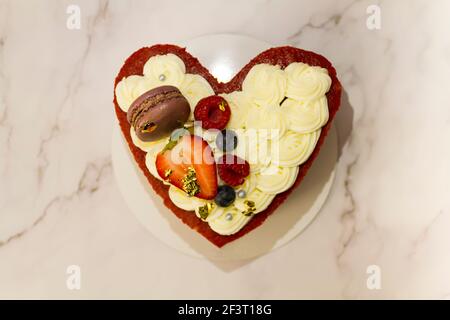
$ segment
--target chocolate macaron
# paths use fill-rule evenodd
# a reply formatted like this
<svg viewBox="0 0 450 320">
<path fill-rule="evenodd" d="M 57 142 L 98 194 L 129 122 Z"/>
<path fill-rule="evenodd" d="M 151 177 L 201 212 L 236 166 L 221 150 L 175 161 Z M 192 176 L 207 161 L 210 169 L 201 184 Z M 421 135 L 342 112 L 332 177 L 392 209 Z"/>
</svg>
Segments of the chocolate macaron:
<svg viewBox="0 0 450 320">
<path fill-rule="evenodd" d="M 161 86 L 146 92 L 140 96 L 133 102 L 128 111 L 127 116 L 128 122 L 134 127 L 137 137 L 144 141 L 155 141 L 171 134 L 172 131 L 183 126 L 188 119 L 190 114 L 190 107 L 188 101 L 175 86 Z"/>
</svg>

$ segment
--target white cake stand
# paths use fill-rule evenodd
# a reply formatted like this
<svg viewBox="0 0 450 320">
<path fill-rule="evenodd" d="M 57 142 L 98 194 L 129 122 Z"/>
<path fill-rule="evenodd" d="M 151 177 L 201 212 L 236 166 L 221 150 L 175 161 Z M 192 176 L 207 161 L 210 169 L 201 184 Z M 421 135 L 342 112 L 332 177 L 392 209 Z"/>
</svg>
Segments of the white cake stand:
<svg viewBox="0 0 450 320">
<path fill-rule="evenodd" d="M 267 253 L 286 244 L 297 236 L 308 226 L 318 213 L 326 200 L 334 179 L 337 156 L 337 138 L 336 129 L 332 128 L 323 146 L 319 156 L 300 185 L 283 204 L 267 219 L 263 225 L 239 239 L 219 249 L 213 245 L 207 240 L 184 224 L 168 209 L 164 206 L 160 197 L 154 193 L 143 174 L 137 166 L 120 131 L 119 126 L 115 124 L 112 139 L 112 159 L 116 181 L 125 200 L 130 209 L 141 223 L 158 239 L 170 247 L 192 256 L 205 258 L 213 260 L 236 260 L 247 259 Z M 220 34 L 199 37 L 182 43 L 190 53 L 199 58 L 202 64 L 208 68 L 215 77 L 222 81 L 227 81 L 252 58 L 262 51 L 270 47 L 267 43 L 252 38 L 239 35 Z"/>
</svg>

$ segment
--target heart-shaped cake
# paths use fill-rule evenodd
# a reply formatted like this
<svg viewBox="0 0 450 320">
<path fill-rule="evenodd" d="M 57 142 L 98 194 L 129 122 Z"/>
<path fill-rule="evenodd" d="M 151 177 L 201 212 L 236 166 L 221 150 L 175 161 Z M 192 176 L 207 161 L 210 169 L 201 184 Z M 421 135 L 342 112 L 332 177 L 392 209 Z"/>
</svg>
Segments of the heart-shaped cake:
<svg viewBox="0 0 450 320">
<path fill-rule="evenodd" d="M 137 163 L 155 192 L 162 197 L 166 206 L 182 221 L 219 247 L 239 238 L 262 224 L 269 215 L 273 213 L 302 181 L 318 154 L 340 104 L 341 86 L 331 63 L 321 55 L 292 47 L 276 47 L 263 52 L 253 59 L 227 83 L 218 82 L 200 62 L 183 48 L 173 45 L 156 45 L 138 50 L 126 60 L 115 80 L 114 105 L 122 132 Z"/>
</svg>

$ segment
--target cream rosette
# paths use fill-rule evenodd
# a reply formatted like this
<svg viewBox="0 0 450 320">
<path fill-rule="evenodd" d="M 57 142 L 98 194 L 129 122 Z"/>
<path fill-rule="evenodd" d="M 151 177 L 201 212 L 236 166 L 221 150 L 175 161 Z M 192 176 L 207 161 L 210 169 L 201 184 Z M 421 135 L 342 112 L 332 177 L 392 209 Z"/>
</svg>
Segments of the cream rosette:
<svg viewBox="0 0 450 320">
<path fill-rule="evenodd" d="M 250 95 L 248 96 L 257 104 L 263 106 L 270 106 L 274 107 L 278 106 L 285 96 L 286 94 L 286 82 L 287 84 L 285 73 L 278 65 L 263 64 L 259 64 L 252 67 L 242 84 L 243 93 Z"/>
<path fill-rule="evenodd" d="M 161 178 L 158 173 L 157 170 L 155 163 L 155 156 L 149 153 L 147 153 L 145 159 L 145 163 L 147 168 L 152 175 L 157 179 L 161 181 L 165 184 L 169 184 Z"/>
<path fill-rule="evenodd" d="M 207 203 L 207 201 L 201 199 L 196 197 L 190 197 L 182 190 L 174 186 L 170 185 L 168 193 L 171 200 L 176 206 L 184 210 L 191 211 L 193 211 Z"/>
<path fill-rule="evenodd" d="M 133 127 L 131 125 L 130 130 L 130 135 L 132 139 L 133 144 L 143 151 L 153 153 L 156 149 L 157 151 L 156 153 L 162 150 L 164 146 L 168 143 L 168 138 L 164 138 L 156 141 L 143 141 L 137 137 L 137 136 Z"/>
<path fill-rule="evenodd" d="M 269 166 L 270 166 L 271 162 L 271 154 L 269 153 L 265 153 L 261 152 L 258 150 L 255 157 L 251 157 L 251 159 L 249 163 L 250 165 L 250 171 L 255 174 L 259 173 Z M 269 150 L 271 149 L 266 149 Z"/>
<path fill-rule="evenodd" d="M 227 94 L 220 94 L 226 100 L 229 105 L 231 112 L 231 116 L 229 121 L 226 127 L 235 130 L 241 129 L 245 129 L 247 125 L 247 118 L 249 114 L 253 115 L 256 107 L 250 100 L 247 94 L 241 91 L 237 91 Z"/>
<path fill-rule="evenodd" d="M 198 102 L 199 101 L 204 98 L 215 94 L 214 91 L 210 85 L 202 76 L 194 74 L 186 74 L 184 79 L 179 88 L 184 97 L 188 100 L 191 110 L 190 119 L 192 122 L 193 118 L 193 112 Z"/>
<path fill-rule="evenodd" d="M 208 222 L 213 220 L 221 216 L 225 210 L 226 208 L 218 206 L 213 202 L 215 201 L 209 201 L 210 205 L 213 207 L 206 218 L 202 218 L 200 214 L 200 210 L 204 205 L 208 203 L 208 202 L 204 201 L 204 204 L 195 208 L 195 212 L 196 216 L 204 221 Z"/>
<path fill-rule="evenodd" d="M 275 195 L 279 193 L 283 192 L 289 189 L 294 183 L 296 179 L 298 174 L 299 168 L 298 166 L 292 167 L 280 167 L 276 165 L 271 165 L 260 172 L 257 176 L 257 186 L 261 191 L 266 193 Z"/>
<path fill-rule="evenodd" d="M 224 208 L 219 207 L 212 202 L 195 197 L 191 197 L 187 195 L 184 191 L 170 184 L 168 195 L 172 202 L 178 207 L 184 210 L 189 211 L 194 211 L 197 217 L 201 218 L 200 213 L 200 208 L 210 203 L 212 206 L 212 210 L 204 221 L 209 221 L 218 217 L 224 212 Z"/>
<path fill-rule="evenodd" d="M 120 108 L 125 112 L 127 112 L 133 102 L 141 95 L 147 91 L 152 89 L 157 86 L 155 82 L 148 78 L 141 76 L 135 75 L 123 78 L 117 85 L 115 89 L 116 96 L 117 102 Z"/>
<path fill-rule="evenodd" d="M 266 105 L 259 107 L 247 118 L 247 130 L 249 131 L 256 130 L 259 138 L 266 139 L 277 139 L 284 135 L 286 128 L 286 118 L 281 107 L 277 105 L 277 106 Z"/>
<path fill-rule="evenodd" d="M 304 134 L 288 131 L 282 138 L 278 140 L 278 146 L 272 146 L 272 154 L 271 159 L 272 163 L 284 167 L 299 166 L 307 160 L 313 151 L 320 136 L 320 129 L 311 133 Z"/>
<path fill-rule="evenodd" d="M 315 66 L 310 66 L 303 63 L 292 63 L 285 68 L 285 72 L 287 77 L 287 85 L 286 96 L 293 99 L 301 101 L 306 100 L 312 100 L 324 96 L 329 90 L 332 82 L 330 77 L 329 77 L 327 69 Z"/>
<path fill-rule="evenodd" d="M 299 101 L 289 98 L 284 101 L 281 108 L 286 119 L 288 128 L 293 131 L 300 133 L 309 133 L 318 130 L 328 122 L 329 117 L 328 102 L 326 97 L 324 96 L 317 99 L 305 101 Z"/>
<path fill-rule="evenodd" d="M 217 233 L 223 235 L 230 235 L 235 233 L 239 231 L 242 227 L 246 225 L 251 218 L 250 216 L 246 216 L 241 213 L 236 207 L 230 206 L 224 210 L 220 216 L 216 218 L 209 221 L 208 223 L 211 229 Z"/>
<path fill-rule="evenodd" d="M 247 177 L 242 185 L 236 188 L 237 191 L 241 190 L 245 191 L 246 194 L 250 194 L 256 187 L 257 183 L 257 179 L 256 174 L 255 174 L 251 172 L 249 176 Z"/>
<path fill-rule="evenodd" d="M 246 129 L 235 130 L 238 138 L 238 143 L 236 149 L 232 153 L 245 160 L 250 164 L 250 171 L 253 173 L 257 173 L 265 167 L 269 165 L 271 160 L 271 141 L 267 140 L 265 136 L 261 137 L 258 130 Z"/>
<path fill-rule="evenodd" d="M 276 194 L 269 194 L 264 192 L 257 188 L 255 188 L 244 198 L 236 198 L 234 205 L 241 213 L 246 211 L 249 208 L 245 202 L 250 201 L 254 202 L 255 208 L 254 214 L 264 211 L 270 204 L 274 198 Z"/>
<path fill-rule="evenodd" d="M 156 86 L 171 85 L 179 88 L 183 81 L 185 77 L 186 69 L 183 61 L 177 56 L 173 54 L 169 54 L 165 55 L 157 55 L 150 58 L 145 64 L 143 70 L 144 76 L 148 78 L 153 82 L 157 84 Z"/>
</svg>

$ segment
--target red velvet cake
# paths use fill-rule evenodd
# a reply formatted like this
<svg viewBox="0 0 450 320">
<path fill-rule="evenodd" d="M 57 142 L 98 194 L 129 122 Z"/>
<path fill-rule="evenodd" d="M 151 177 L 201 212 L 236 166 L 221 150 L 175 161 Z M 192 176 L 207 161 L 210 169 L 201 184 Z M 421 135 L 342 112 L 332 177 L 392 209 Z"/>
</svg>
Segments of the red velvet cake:
<svg viewBox="0 0 450 320">
<path fill-rule="evenodd" d="M 180 219 L 191 228 L 197 231 L 215 245 L 220 247 L 243 236 L 262 224 L 270 214 L 274 214 L 277 208 L 288 198 L 291 193 L 301 182 L 319 153 L 325 139 L 340 105 L 341 91 L 341 85 L 336 75 L 336 71 L 330 62 L 322 56 L 315 53 L 288 46 L 274 48 L 264 51 L 253 59 L 230 81 L 226 83 L 219 83 L 200 62 L 183 48 L 173 45 L 155 45 L 151 47 L 141 48 L 130 56 L 125 62 L 115 80 L 115 90 L 114 99 L 115 111 L 124 137 L 135 160 L 155 192 L 164 200 L 164 204 Z M 144 76 L 144 66 L 151 57 L 172 54 L 178 57 L 184 64 L 186 74 L 198 75 L 204 78 L 209 84 L 217 97 L 237 91 L 242 91 L 244 81 L 253 67 L 257 65 L 267 65 L 278 66 L 281 71 L 293 63 L 302 63 L 295 67 L 302 68 L 306 66 L 325 68 L 331 81 L 325 96 L 328 109 L 328 114 L 322 127 L 318 129 L 317 140 L 307 159 L 293 170 L 297 174 L 287 190 L 274 194 L 270 203 L 265 209 L 256 214 L 237 231 L 229 234 L 221 234 L 212 229 L 204 219 L 191 211 L 185 210 L 174 204 L 169 195 L 170 184 L 180 187 L 168 178 L 176 168 L 169 166 L 158 175 L 167 177 L 167 184 L 150 172 L 146 160 L 146 153 L 133 142 L 133 138 L 129 131 L 133 129 L 127 117 L 127 113 L 119 106 L 116 87 L 122 79 L 135 75 Z M 134 119 L 157 103 L 164 99 L 167 105 L 169 99 L 182 99 L 176 89 L 166 90 L 167 91 L 158 90 L 144 102 L 148 103 L 141 108 L 133 107 Z M 198 178 L 201 188 L 206 190 L 205 184 L 221 184 L 215 180 L 201 181 L 199 173 Z M 220 191 L 210 185 L 207 190 L 209 199 Z M 167 115 L 163 114 L 159 123 L 150 123 L 155 127 L 161 127 L 161 123 L 167 124 Z M 186 101 L 182 100 L 182 107 L 173 107 L 186 112 Z M 216 104 L 225 112 L 226 100 L 221 104 Z M 142 132 L 151 133 L 153 129 L 145 127 Z M 252 201 L 245 202 L 252 210 Z M 161 94 L 171 94 L 169 98 L 165 97 Z M 217 176 L 218 181 L 227 180 Z M 201 195 L 194 190 L 192 195 Z M 180 179 L 183 183 L 187 185 L 185 179 Z M 225 203 L 227 198 L 230 194 L 225 194 Z M 141 96 L 139 102 L 144 101 Z M 215 170 L 212 166 L 208 170 Z M 230 202 L 234 199 L 234 193 Z M 185 117 L 183 112 L 182 121 Z M 205 206 L 206 212 L 209 207 Z M 192 110 L 196 106 L 191 106 Z M 165 105 L 160 108 L 168 107 Z"/>
</svg>

